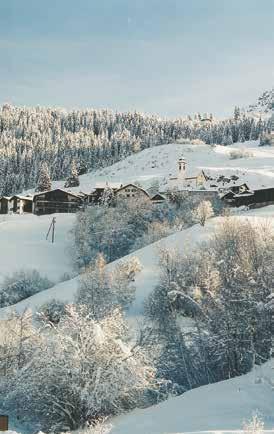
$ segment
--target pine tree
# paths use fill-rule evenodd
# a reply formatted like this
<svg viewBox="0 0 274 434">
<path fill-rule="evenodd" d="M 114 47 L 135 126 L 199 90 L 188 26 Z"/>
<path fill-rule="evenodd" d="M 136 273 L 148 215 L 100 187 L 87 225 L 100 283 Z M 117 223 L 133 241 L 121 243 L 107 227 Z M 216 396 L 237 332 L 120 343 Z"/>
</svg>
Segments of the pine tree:
<svg viewBox="0 0 274 434">
<path fill-rule="evenodd" d="M 41 168 L 40 167 L 40 172 L 38 182 L 36 187 L 36 191 L 41 192 L 51 190 L 51 180 L 47 163 L 45 162 L 43 162 Z"/>
<path fill-rule="evenodd" d="M 79 180 L 77 166 L 75 160 L 73 160 L 71 164 L 70 173 L 70 174 L 65 184 L 65 188 L 76 187 L 80 185 L 80 181 Z"/>
</svg>

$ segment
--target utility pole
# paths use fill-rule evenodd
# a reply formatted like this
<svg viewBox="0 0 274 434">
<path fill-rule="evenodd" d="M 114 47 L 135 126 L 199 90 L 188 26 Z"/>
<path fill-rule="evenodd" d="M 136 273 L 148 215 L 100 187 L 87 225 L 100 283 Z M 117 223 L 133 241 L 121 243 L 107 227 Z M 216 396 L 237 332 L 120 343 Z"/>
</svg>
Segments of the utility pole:
<svg viewBox="0 0 274 434">
<path fill-rule="evenodd" d="M 51 240 L 53 244 L 55 240 L 55 231 L 56 217 L 52 217 L 54 218 L 52 220 L 46 236 L 46 240 L 47 240 L 50 234 L 51 231 Z"/>
</svg>

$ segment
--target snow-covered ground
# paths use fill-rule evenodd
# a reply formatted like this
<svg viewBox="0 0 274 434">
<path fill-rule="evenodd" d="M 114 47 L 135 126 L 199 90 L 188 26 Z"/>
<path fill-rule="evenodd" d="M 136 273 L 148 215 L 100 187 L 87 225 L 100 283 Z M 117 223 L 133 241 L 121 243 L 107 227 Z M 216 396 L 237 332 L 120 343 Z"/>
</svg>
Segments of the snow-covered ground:
<svg viewBox="0 0 274 434">
<path fill-rule="evenodd" d="M 223 217 L 217 217 L 208 221 L 205 227 L 202 227 L 198 224 L 176 233 L 153 244 L 140 249 L 129 255 L 108 265 L 107 269 L 111 270 L 120 260 L 125 260 L 132 256 L 136 256 L 139 260 L 142 266 L 142 270 L 136 277 L 135 283 L 136 287 L 136 298 L 130 311 L 130 316 L 138 316 L 142 314 L 143 302 L 144 300 L 157 284 L 159 277 L 158 253 L 160 248 L 167 247 L 172 248 L 176 248 L 180 251 L 186 251 L 192 248 L 198 243 L 208 240 L 222 221 Z M 6 308 L 0 309 L 0 318 L 4 318 L 13 310 L 23 312 L 26 308 L 30 308 L 35 312 L 41 304 L 54 298 L 68 302 L 72 302 L 79 285 L 79 277 L 59 283 L 53 287 L 20 302 L 15 305 Z M 49 244 L 47 245 L 43 238 L 37 243 L 35 248 L 37 255 L 35 264 L 37 269 L 42 271 L 57 272 L 60 259 L 63 271 L 70 261 L 67 257 L 67 264 L 64 258 L 68 253 L 66 250 L 67 234 L 64 230 L 64 236 L 63 243 L 60 239 L 60 246 L 63 246 L 64 250 L 60 251 L 57 246 Z M 238 210 L 235 218 L 242 219 L 251 219 L 255 224 L 263 221 L 269 223 L 274 229 L 274 206 L 269 206 L 246 212 Z M 34 239 L 39 238 L 41 230 L 40 226 L 37 226 L 38 234 L 35 235 L 35 228 L 32 229 Z M 1 248 L 0 255 L 0 264 L 5 257 L 5 253 Z M 62 214 L 57 217 L 61 227 L 62 221 Z M 28 251 L 29 246 L 26 242 L 25 256 Z M 66 222 L 69 216 L 63 215 Z M 20 216 L 23 220 L 26 216 Z M 46 250 L 47 255 L 43 256 Z M 17 241 L 15 236 L 15 246 Z M 24 254 L 23 249 L 21 254 Z"/>
<path fill-rule="evenodd" d="M 71 273 L 72 264 L 68 249 L 70 244 L 70 231 L 76 215 L 71 214 L 55 214 L 56 220 L 55 242 L 52 245 L 51 240 L 46 240 L 46 236 L 53 216 L 49 215 L 39 217 L 31 214 L 19 215 L 0 215 L 0 283 L 5 275 L 24 269 L 36 269 L 55 283 L 59 281 L 65 273 Z"/>
<path fill-rule="evenodd" d="M 274 393 L 273 389 L 274 381 L 274 362 L 271 361 L 261 367 L 256 367 L 250 374 L 191 390 L 178 397 L 170 399 L 155 406 L 145 409 L 137 409 L 127 415 L 120 416 L 114 419 L 111 434 L 153 434 L 200 433 L 205 431 L 211 433 L 231 432 L 235 430 L 242 430 L 243 420 L 249 420 L 255 412 L 262 415 L 266 429 L 274 431 Z"/>
<path fill-rule="evenodd" d="M 111 166 L 80 176 L 80 187 L 70 189 L 73 191 L 80 191 L 89 192 L 99 182 L 118 182 L 123 184 L 137 182 L 148 188 L 155 180 L 159 180 L 164 187 L 165 180 L 170 177 L 168 176 L 177 174 L 177 163 L 179 158 L 183 156 L 187 162 L 187 166 L 186 173 L 194 173 L 202 169 L 207 173 L 215 177 L 221 175 L 230 176 L 234 174 L 239 177 L 239 182 L 247 182 L 251 189 L 264 186 L 274 186 L 274 147 L 259 147 L 257 141 L 249 141 L 251 142 L 239 143 L 229 146 L 219 146 L 212 147 L 208 145 L 174 144 L 163 145 L 144 150 L 121 161 Z M 233 159 L 230 158 L 230 152 L 237 150 L 245 151 L 252 156 L 243 158 Z M 53 183 L 53 187 L 64 187 L 64 181 L 57 181 Z"/>
</svg>

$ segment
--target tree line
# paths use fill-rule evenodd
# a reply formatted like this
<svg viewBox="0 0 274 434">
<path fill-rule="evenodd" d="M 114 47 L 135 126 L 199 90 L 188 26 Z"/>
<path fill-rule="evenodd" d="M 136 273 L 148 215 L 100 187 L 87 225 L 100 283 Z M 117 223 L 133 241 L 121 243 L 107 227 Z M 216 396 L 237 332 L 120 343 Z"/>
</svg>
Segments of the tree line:
<svg viewBox="0 0 274 434">
<path fill-rule="evenodd" d="M 193 117 L 173 119 L 162 119 L 156 116 L 148 116 L 137 112 L 129 113 L 120 113 L 107 110 L 76 110 L 68 112 L 60 109 L 35 107 L 35 108 L 16 107 L 6 104 L 0 108 L 0 194 L 8 195 L 37 186 L 41 170 L 45 171 L 45 162 L 49 170 L 49 175 L 52 180 L 67 179 L 77 172 L 78 175 L 109 165 L 143 149 L 184 139 L 194 140 L 199 139 L 209 144 L 219 144 L 228 145 L 238 141 L 243 141 L 252 139 L 256 140 L 269 130 L 270 126 L 268 122 L 261 119 L 257 120 L 242 113 L 236 108 L 233 116 L 229 119 L 218 121 L 214 119 L 210 122 L 204 122 L 199 114 Z"/>
</svg>

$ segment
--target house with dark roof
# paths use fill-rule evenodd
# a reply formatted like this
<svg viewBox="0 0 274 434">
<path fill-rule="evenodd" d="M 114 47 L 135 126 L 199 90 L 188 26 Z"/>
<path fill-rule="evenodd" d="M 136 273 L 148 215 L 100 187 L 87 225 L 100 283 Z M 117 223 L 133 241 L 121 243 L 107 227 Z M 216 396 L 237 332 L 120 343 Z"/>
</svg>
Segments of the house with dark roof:
<svg viewBox="0 0 274 434">
<path fill-rule="evenodd" d="M 36 193 L 33 197 L 33 205 L 32 209 L 33 213 L 39 215 L 55 213 L 70 213 L 75 212 L 84 207 L 85 201 L 85 196 L 82 194 L 73 193 L 59 188 L 53 190 Z"/>
</svg>

